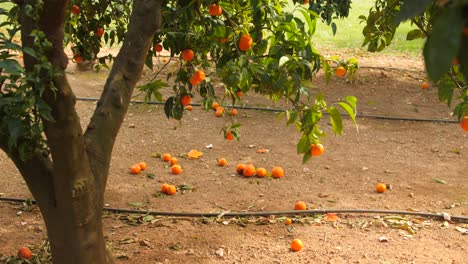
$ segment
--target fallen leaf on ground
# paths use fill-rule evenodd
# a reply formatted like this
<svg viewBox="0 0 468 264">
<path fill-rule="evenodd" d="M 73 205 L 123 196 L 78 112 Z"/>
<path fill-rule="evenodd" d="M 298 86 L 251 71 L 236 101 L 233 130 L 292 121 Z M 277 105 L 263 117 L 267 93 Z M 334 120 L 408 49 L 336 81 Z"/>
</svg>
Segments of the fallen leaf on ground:
<svg viewBox="0 0 468 264">
<path fill-rule="evenodd" d="M 447 182 L 446 181 L 441 179 L 433 178 L 434 181 L 440 184 L 447 184 Z"/>
</svg>

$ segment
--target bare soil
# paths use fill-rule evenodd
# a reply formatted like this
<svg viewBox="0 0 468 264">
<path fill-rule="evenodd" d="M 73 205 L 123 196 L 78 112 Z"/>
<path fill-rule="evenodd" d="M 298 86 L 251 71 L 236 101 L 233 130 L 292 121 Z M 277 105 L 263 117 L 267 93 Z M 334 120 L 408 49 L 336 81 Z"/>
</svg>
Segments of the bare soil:
<svg viewBox="0 0 468 264">
<path fill-rule="evenodd" d="M 242 125 L 240 142 L 226 141 L 219 131 L 229 118 L 216 118 L 211 111 L 207 112 L 198 107 L 186 113 L 181 123 L 166 119 L 161 105 L 135 105 L 131 106 L 114 148 L 105 200 L 110 207 L 133 208 L 129 203 L 141 203 L 139 209 L 176 212 L 264 211 L 292 210 L 295 200 L 305 200 L 310 208 L 333 208 L 411 210 L 429 212 L 445 212 L 451 215 L 468 216 L 468 135 L 458 124 L 358 118 L 359 130 L 346 118 L 344 136 L 334 136 L 325 117 L 322 125 L 329 135 L 323 142 L 326 153 L 304 165 L 294 149 L 300 136 L 294 127 L 285 126 L 285 119 L 278 119 L 278 114 L 269 111 L 241 110 L 236 118 Z M 135 225 L 128 215 L 107 214 L 105 220 L 105 231 L 110 247 L 120 263 L 465 263 L 468 256 L 468 237 L 455 228 L 467 228 L 466 224 L 444 222 L 416 217 L 397 218 L 380 215 L 339 214 L 338 222 L 328 222 L 320 216 L 293 217 L 295 222 L 289 226 L 283 224 L 284 217 L 254 218 L 227 218 L 215 219 L 156 217 L 153 221 Z M 349 95 L 355 95 L 359 101 L 359 114 L 452 120 L 450 108 L 438 102 L 437 89 L 433 85 L 427 91 L 420 88 L 425 78 L 421 58 L 362 55 L 358 58 L 362 66 L 354 83 L 334 77 L 327 86 L 321 73 L 315 78 L 313 92 L 323 92 L 330 103 Z M 38 245 L 47 235 L 37 208 L 27 213 L 18 204 L 0 202 L 0 255 L 14 255 L 21 245 Z M 0 153 L 0 164 L 3 170 L 0 180 L 0 192 L 3 197 L 32 198 L 17 170 L 4 153 Z M 71 64 L 68 77 L 78 97 L 99 97 L 107 73 L 78 72 Z M 278 164 L 285 169 L 285 177 L 281 180 L 262 178 L 247 179 L 235 174 L 235 165 L 241 161 L 270 169 Z M 186 154 L 191 148 L 203 151 L 203 157 L 193 160 L 177 157 L 184 170 L 181 175 L 171 175 L 167 164 L 150 155 L 156 153 Z M 194 190 L 172 196 L 161 195 L 159 189 L 163 182 L 192 186 Z M 263 107 L 288 107 L 280 102 L 275 104 L 261 96 L 246 94 L 244 105 Z M 79 101 L 77 107 L 85 127 L 95 108 L 95 103 Z M 146 172 L 136 176 L 129 174 L 129 166 L 144 160 L 149 166 Z M 288 249 L 293 238 L 300 238 L 305 245 L 302 251 L 295 253 Z M 380 181 L 393 187 L 383 194 L 375 193 L 375 186 Z M 223 157 L 229 161 L 226 167 L 216 167 L 216 160 Z M 263 147 L 269 151 L 263 154 L 255 152 Z M 389 242 L 379 242 L 384 236 Z M 147 177 L 147 173 L 154 174 L 154 178 Z"/>
</svg>

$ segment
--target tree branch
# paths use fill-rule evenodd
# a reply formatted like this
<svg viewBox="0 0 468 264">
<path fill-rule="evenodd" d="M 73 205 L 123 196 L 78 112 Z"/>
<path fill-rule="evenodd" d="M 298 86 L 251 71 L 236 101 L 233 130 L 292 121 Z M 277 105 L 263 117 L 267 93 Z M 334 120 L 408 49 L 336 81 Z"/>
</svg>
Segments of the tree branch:
<svg viewBox="0 0 468 264">
<path fill-rule="evenodd" d="M 152 39 L 156 31 L 160 27 L 161 19 L 162 0 L 135 0 L 134 2 L 128 30 L 122 48 L 117 56 L 101 96 L 94 114 L 85 133 L 85 143 L 93 172 L 97 178 L 97 184 L 103 192 L 104 190 L 109 167 L 111 154 L 115 139 L 120 128 L 129 105 L 134 88 L 142 73 L 146 57 L 151 44 Z"/>
</svg>

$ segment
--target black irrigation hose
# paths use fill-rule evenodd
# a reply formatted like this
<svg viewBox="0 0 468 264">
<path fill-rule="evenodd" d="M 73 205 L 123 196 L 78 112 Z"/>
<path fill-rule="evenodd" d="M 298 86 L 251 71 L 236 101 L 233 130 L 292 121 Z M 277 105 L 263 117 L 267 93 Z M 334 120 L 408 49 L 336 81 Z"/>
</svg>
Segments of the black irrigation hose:
<svg viewBox="0 0 468 264">
<path fill-rule="evenodd" d="M 224 212 L 212 213 L 176 212 L 149 211 L 104 207 L 103 210 L 108 212 L 117 213 L 122 213 L 137 214 L 159 216 L 182 217 L 192 217 L 196 218 L 205 217 L 246 217 L 250 216 L 263 217 L 271 216 L 299 215 L 324 214 L 331 213 L 360 214 L 373 214 L 396 215 L 408 215 L 425 217 L 430 218 L 434 218 L 440 220 L 446 220 L 445 218 L 449 216 L 451 221 L 462 222 L 468 222 L 468 217 L 460 216 L 452 216 L 441 214 L 436 213 L 403 211 L 387 210 L 363 209 L 323 209 L 305 210 L 299 211 L 295 210 L 291 211 L 278 211 L 256 212 Z M 6 197 L 0 197 L 0 201 L 5 201 L 23 203 L 28 201 L 35 204 L 35 201 L 22 199 Z"/>
<path fill-rule="evenodd" d="M 384 116 L 365 114 L 357 114 L 356 117 L 365 118 L 370 118 L 387 120 L 404 121 L 430 122 L 449 123 L 459 123 L 455 120 L 441 119 L 436 119 L 416 118 L 398 117 Z M 251 107 L 253 106 L 234 106 L 234 108 L 240 109 L 251 110 L 255 110 L 275 112 L 285 112 L 285 109 L 277 108 Z M 138 100 L 134 100 L 130 102 L 133 104 L 139 104 L 160 105 L 164 105 L 164 102 L 154 101 L 147 101 L 149 102 Z M 77 100 L 82 101 L 88 101 L 95 102 L 100 99 L 94 98 L 86 98 L 78 97 Z M 201 103 L 193 103 L 190 105 L 197 106 L 201 106 Z M 329 113 L 322 113 L 326 115 Z"/>
</svg>

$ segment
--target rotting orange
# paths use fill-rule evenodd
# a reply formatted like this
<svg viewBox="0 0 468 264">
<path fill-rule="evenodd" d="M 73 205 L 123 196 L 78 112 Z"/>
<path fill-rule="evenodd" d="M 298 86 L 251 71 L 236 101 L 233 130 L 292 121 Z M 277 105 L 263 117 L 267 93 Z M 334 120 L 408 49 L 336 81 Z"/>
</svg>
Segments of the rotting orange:
<svg viewBox="0 0 468 264">
<path fill-rule="evenodd" d="M 172 157 L 169 161 L 169 162 L 171 165 L 175 165 L 178 164 L 178 160 L 174 157 Z"/>
<path fill-rule="evenodd" d="M 461 119 L 460 124 L 460 125 L 464 131 L 468 131 L 468 116 L 465 116 Z"/>
<path fill-rule="evenodd" d="M 191 102 L 191 96 L 188 94 L 184 94 L 181 98 L 181 102 L 182 106 L 186 106 L 190 104 Z"/>
<path fill-rule="evenodd" d="M 18 251 L 18 257 L 25 259 L 29 260 L 32 256 L 32 251 L 27 247 L 21 247 Z"/>
<path fill-rule="evenodd" d="M 303 247 L 303 242 L 299 239 L 294 239 L 291 243 L 290 247 L 292 251 L 296 252 L 301 250 Z"/>
<path fill-rule="evenodd" d="M 176 164 L 172 166 L 171 169 L 171 173 L 176 174 L 180 174 L 182 171 L 182 167 L 180 165 Z"/>
<path fill-rule="evenodd" d="M 345 75 L 347 71 L 347 69 L 345 67 L 341 66 L 340 66 L 336 68 L 335 73 L 337 76 L 341 77 Z"/>
<path fill-rule="evenodd" d="M 421 88 L 423 89 L 427 89 L 429 86 L 429 84 L 425 82 L 423 84 L 422 82 Z"/>
<path fill-rule="evenodd" d="M 324 152 L 324 148 L 322 144 L 318 143 L 316 144 L 312 144 L 310 148 L 310 154 L 313 156 L 319 156 Z"/>
<path fill-rule="evenodd" d="M 232 141 L 234 139 L 234 135 L 231 133 L 233 132 L 227 131 L 225 135 L 225 138 L 230 141 Z"/>
<path fill-rule="evenodd" d="M 209 6 L 209 11 L 210 15 L 215 16 L 220 16 L 222 13 L 223 12 L 222 7 L 217 4 L 214 3 Z"/>
<path fill-rule="evenodd" d="M 267 170 L 265 168 L 259 167 L 261 168 L 257 168 L 256 172 L 256 176 L 260 177 L 264 177 L 267 176 Z"/>
<path fill-rule="evenodd" d="M 228 161 L 224 158 L 220 158 L 219 160 L 218 158 L 218 161 L 217 165 L 222 167 L 226 166 L 227 162 Z"/>
<path fill-rule="evenodd" d="M 171 154 L 168 153 L 164 153 L 162 156 L 162 160 L 167 162 L 172 158 Z"/>
<path fill-rule="evenodd" d="M 147 168 L 147 164 L 145 162 L 141 162 L 137 164 L 141 167 L 140 168 L 142 171 L 146 169 Z"/>
<path fill-rule="evenodd" d="M 242 163 L 241 163 L 237 165 L 236 168 L 236 172 L 239 174 L 243 174 L 243 172 L 246 167 L 246 165 Z"/>
<path fill-rule="evenodd" d="M 303 201 L 296 201 L 294 205 L 294 210 L 306 210 L 307 208 L 307 206 L 305 202 Z"/>
<path fill-rule="evenodd" d="M 290 218 L 286 218 L 284 222 L 285 225 L 291 225 L 292 223 L 292 219 Z"/>
<path fill-rule="evenodd" d="M 188 62 L 193 60 L 194 56 L 195 55 L 193 50 L 191 49 L 187 49 L 182 51 L 182 58 L 184 61 L 188 61 Z"/>
<path fill-rule="evenodd" d="M 169 185 L 167 188 L 166 194 L 167 193 L 168 195 L 172 195 L 176 194 L 177 190 L 176 186 L 173 185 Z"/>
<path fill-rule="evenodd" d="M 139 174 L 141 171 L 140 165 L 139 164 L 135 164 L 131 166 L 130 169 L 130 173 L 133 174 Z"/>
<path fill-rule="evenodd" d="M 167 190 L 170 185 L 167 183 L 163 183 L 165 184 L 162 184 L 161 188 L 161 192 L 166 193 L 167 193 Z"/>
<path fill-rule="evenodd" d="M 246 51 L 250 49 L 253 43 L 253 39 L 247 34 L 242 34 L 238 44 L 239 48 L 239 50 L 244 51 Z"/>
<path fill-rule="evenodd" d="M 275 178 L 280 178 L 284 177 L 284 172 L 283 168 L 279 166 L 275 166 L 272 170 L 272 177 Z"/>
<path fill-rule="evenodd" d="M 376 186 L 376 191 L 379 193 L 383 193 L 385 192 L 387 188 L 386 184 L 382 183 L 378 183 Z"/>
<path fill-rule="evenodd" d="M 243 171 L 243 176 L 246 177 L 253 177 L 255 175 L 256 169 L 255 171 L 255 166 L 252 164 L 247 164 L 244 170 Z"/>
</svg>

